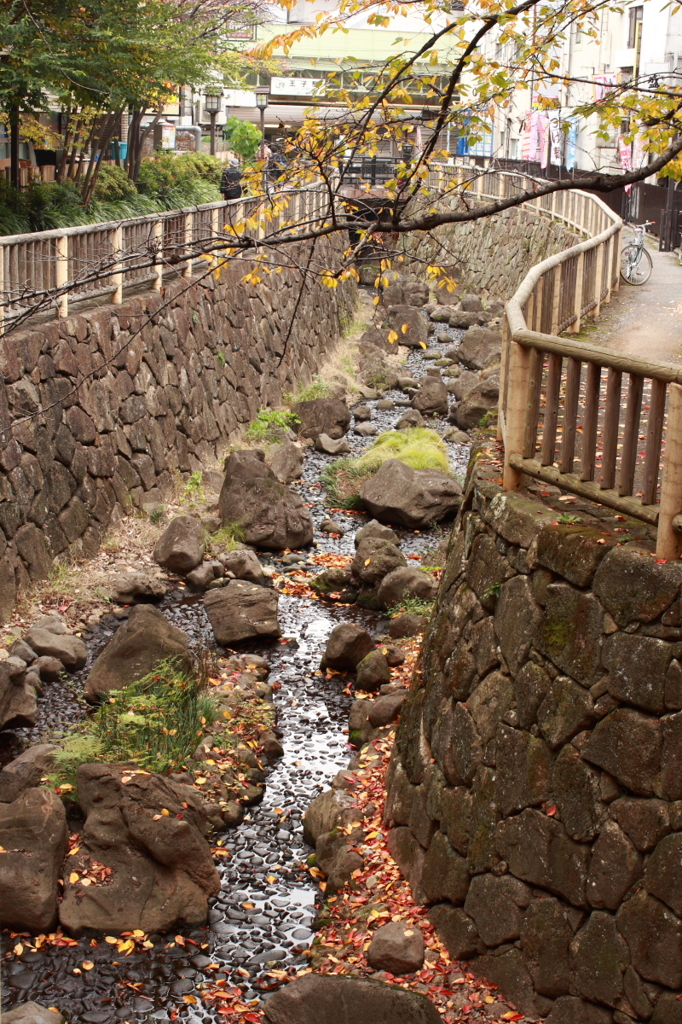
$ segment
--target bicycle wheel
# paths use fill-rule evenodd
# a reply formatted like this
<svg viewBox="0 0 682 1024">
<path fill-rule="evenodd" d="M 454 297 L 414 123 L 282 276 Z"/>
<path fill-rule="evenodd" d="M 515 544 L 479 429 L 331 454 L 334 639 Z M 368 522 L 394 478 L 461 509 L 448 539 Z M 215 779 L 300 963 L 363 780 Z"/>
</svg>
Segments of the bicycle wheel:
<svg viewBox="0 0 682 1024">
<path fill-rule="evenodd" d="M 621 276 L 627 283 L 638 286 L 647 282 L 651 275 L 653 267 L 651 257 L 646 249 L 640 249 L 636 244 L 628 244 L 621 252 Z"/>
</svg>

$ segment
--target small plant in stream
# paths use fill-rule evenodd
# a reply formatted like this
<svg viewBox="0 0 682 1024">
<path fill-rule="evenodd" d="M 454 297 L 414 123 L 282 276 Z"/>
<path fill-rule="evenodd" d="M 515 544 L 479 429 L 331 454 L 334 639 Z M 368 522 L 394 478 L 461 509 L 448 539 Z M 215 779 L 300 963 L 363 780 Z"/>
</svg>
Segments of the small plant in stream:
<svg viewBox="0 0 682 1024">
<path fill-rule="evenodd" d="M 557 520 L 558 523 L 563 525 L 572 524 L 577 524 L 582 522 L 583 520 L 579 517 L 575 515 L 567 513 L 562 513 Z"/>
<path fill-rule="evenodd" d="M 286 431 L 299 422 L 299 418 L 294 414 L 287 411 L 266 409 L 259 411 L 255 419 L 249 425 L 246 431 L 246 439 L 252 443 L 276 443 L 284 438 Z"/>
<path fill-rule="evenodd" d="M 293 405 L 300 402 L 329 397 L 334 389 L 335 385 L 330 382 L 325 380 L 319 375 L 315 375 L 310 383 L 300 388 L 295 393 L 288 393 L 284 395 L 284 400 L 287 405 Z"/>
<path fill-rule="evenodd" d="M 419 598 L 407 597 L 389 609 L 387 614 L 392 617 L 404 613 L 420 615 L 430 617 L 435 603 L 433 600 L 424 600 Z"/>
<path fill-rule="evenodd" d="M 416 427 L 401 431 L 388 431 L 380 435 L 369 450 L 357 460 L 358 467 L 376 472 L 384 462 L 390 459 L 396 459 L 416 470 L 426 468 L 439 470 L 446 473 L 450 472 L 447 450 L 443 441 L 435 431 L 422 427 Z"/>
<path fill-rule="evenodd" d="M 60 744 L 50 782 L 64 794 L 75 790 L 77 768 L 82 764 L 101 761 L 112 763 L 131 763 L 145 770 L 164 773 L 179 769 L 192 755 L 217 716 L 216 702 L 209 692 L 209 662 L 203 658 L 191 672 L 181 668 L 173 658 L 160 662 L 154 671 L 120 690 L 110 692 L 94 715 Z"/>
<path fill-rule="evenodd" d="M 189 477 L 185 484 L 183 498 L 188 504 L 193 505 L 197 502 L 204 499 L 204 493 L 202 483 L 202 471 L 196 470 Z"/>
<path fill-rule="evenodd" d="M 212 550 L 225 551 L 230 551 L 237 550 L 244 541 L 244 530 L 240 523 L 225 522 L 219 530 L 211 537 L 210 544 Z"/>
<path fill-rule="evenodd" d="M 320 479 L 332 502 L 340 508 L 351 509 L 359 509 L 363 508 L 359 493 L 362 483 L 372 475 L 372 471 L 359 466 L 359 460 L 352 458 L 344 458 L 336 460 L 324 469 L 320 475 Z"/>
</svg>

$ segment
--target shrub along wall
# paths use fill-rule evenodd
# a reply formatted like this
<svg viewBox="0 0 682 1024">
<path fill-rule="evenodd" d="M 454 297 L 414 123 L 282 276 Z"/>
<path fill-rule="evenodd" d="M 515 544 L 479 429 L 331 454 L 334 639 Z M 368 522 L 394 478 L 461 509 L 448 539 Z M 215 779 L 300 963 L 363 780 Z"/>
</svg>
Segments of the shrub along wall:
<svg viewBox="0 0 682 1024">
<path fill-rule="evenodd" d="M 682 644 L 682 564 L 658 564 L 646 528 L 588 503 L 559 501 L 556 488 L 536 488 L 524 494 L 504 494 L 480 464 L 471 479 L 452 540 L 434 617 L 425 641 L 423 671 L 403 709 L 388 780 L 389 843 L 418 900 L 433 905 L 429 915 L 453 957 L 473 960 L 473 969 L 496 983 L 526 1014 L 546 1017 L 548 1024 L 681 1024 L 682 1016 Z"/>
<path fill-rule="evenodd" d="M 354 297 L 349 286 L 333 291 L 287 267 L 255 288 L 241 283 L 246 266 L 234 264 L 222 271 L 219 280 L 209 277 L 188 290 L 184 281 L 169 282 L 160 293 L 146 293 L 117 306 L 105 306 L 3 337 L 0 356 L 0 622 L 7 621 L 19 592 L 48 575 L 55 557 L 94 555 L 111 518 L 129 507 L 166 499 L 173 489 L 175 474 L 188 474 L 213 461 L 241 426 L 254 418 L 260 407 L 281 404 L 282 393 L 309 379 L 338 341 L 343 312 L 351 309 Z M 327 241 L 324 256 L 333 264 L 334 248 Z"/>
</svg>

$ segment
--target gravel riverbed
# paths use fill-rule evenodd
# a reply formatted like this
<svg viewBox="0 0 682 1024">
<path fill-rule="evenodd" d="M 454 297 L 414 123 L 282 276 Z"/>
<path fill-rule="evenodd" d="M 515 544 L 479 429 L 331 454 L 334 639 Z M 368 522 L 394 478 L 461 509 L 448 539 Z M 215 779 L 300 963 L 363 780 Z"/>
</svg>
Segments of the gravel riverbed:
<svg viewBox="0 0 682 1024">
<path fill-rule="evenodd" d="M 184 946 L 171 935 L 149 937 L 154 947 L 124 956 L 100 938 L 83 937 L 74 945 L 46 945 L 39 951 L 11 952 L 21 940 L 2 932 L 2 1011 L 30 999 L 59 1009 L 69 1021 L 97 1024 L 169 1021 L 174 1009 L 190 1024 L 226 1020 L 214 1007 L 203 1004 L 197 986 L 204 980 L 224 979 L 242 988 L 245 1001 L 257 1009 L 271 969 L 306 963 L 319 891 L 303 865 L 310 851 L 303 841 L 302 817 L 310 802 L 346 764 L 353 753 L 347 742 L 347 716 L 352 697 L 343 692 L 344 682 L 337 677 L 327 680 L 317 670 L 330 631 L 341 621 L 356 620 L 377 636 L 387 632 L 387 620 L 379 614 L 304 597 L 281 595 L 278 608 L 284 642 L 255 645 L 249 649 L 267 658 L 272 668 L 268 682 L 278 684 L 275 699 L 285 756 L 267 770 L 267 786 L 263 802 L 250 810 L 241 826 L 212 837 L 212 843 L 227 852 L 217 858 L 223 891 L 211 904 L 209 927 L 183 933 Z M 307 448 L 302 480 L 294 486 L 311 506 L 316 544 L 300 567 L 309 572 L 322 569 L 308 560 L 316 553 L 352 554 L 354 532 L 369 517 L 332 510 L 318 476 L 333 459 Z M 37 741 L 47 731 L 66 728 L 86 712 L 80 694 L 89 665 L 68 684 L 56 683 L 46 686 L 37 728 L 0 736 L 0 763 L 16 755 L 21 745 Z M 188 633 L 196 650 L 216 647 L 201 599 L 188 599 L 179 587 L 171 591 L 160 606 L 170 620 Z M 448 531 L 448 526 L 419 533 L 398 529 L 404 554 L 433 550 Z M 91 663 L 118 623 L 109 615 L 87 640 Z M 367 401 L 379 431 L 392 428 L 405 409 L 376 410 L 376 401 Z M 448 444 L 452 470 L 463 479 L 470 446 Z M 337 539 L 319 531 L 320 522 L 331 515 L 347 532 Z M 429 365 L 420 351 L 411 353 L 405 366 L 418 378 Z M 355 455 L 370 447 L 374 439 L 354 435 L 352 426 L 347 438 Z M 451 330 L 448 343 L 430 339 L 431 348 L 444 351 L 461 337 L 461 331 Z M 276 556 L 262 555 L 262 564 L 296 573 L 297 567 L 284 566 Z M 404 393 L 395 391 L 380 396 L 404 403 Z M 441 433 L 448 427 L 444 419 L 429 424 Z"/>
</svg>

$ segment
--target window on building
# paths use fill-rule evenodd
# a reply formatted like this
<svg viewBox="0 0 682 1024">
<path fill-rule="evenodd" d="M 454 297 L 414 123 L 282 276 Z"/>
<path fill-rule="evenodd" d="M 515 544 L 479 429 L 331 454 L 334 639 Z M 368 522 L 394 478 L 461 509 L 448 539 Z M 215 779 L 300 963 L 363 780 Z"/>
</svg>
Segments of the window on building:
<svg viewBox="0 0 682 1024">
<path fill-rule="evenodd" d="M 628 44 L 628 49 L 633 49 L 637 45 L 638 37 L 641 32 L 641 27 L 638 30 L 638 26 L 641 26 L 643 16 L 643 6 L 629 8 Z"/>
</svg>

